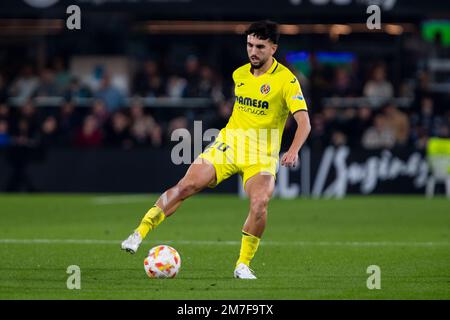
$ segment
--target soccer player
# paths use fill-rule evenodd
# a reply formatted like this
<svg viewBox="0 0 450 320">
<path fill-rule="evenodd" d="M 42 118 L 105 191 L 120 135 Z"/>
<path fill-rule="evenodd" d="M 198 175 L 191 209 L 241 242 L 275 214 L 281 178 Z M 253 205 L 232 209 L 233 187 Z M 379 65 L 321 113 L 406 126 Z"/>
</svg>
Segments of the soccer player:
<svg viewBox="0 0 450 320">
<path fill-rule="evenodd" d="M 215 141 L 200 154 L 190 166 L 185 175 L 177 184 L 163 193 L 152 208 L 146 213 L 137 229 L 121 245 L 122 249 L 132 253 L 136 252 L 140 244 L 147 234 L 175 212 L 183 201 L 207 187 L 213 187 L 237 172 L 242 176 L 244 189 L 250 199 L 249 212 L 243 227 L 240 254 L 235 266 L 234 277 L 244 279 L 257 279 L 250 267 L 250 263 L 256 252 L 265 228 L 268 204 L 274 189 L 282 135 L 287 118 L 291 112 L 297 123 L 297 128 L 289 149 L 281 158 L 281 164 L 288 167 L 295 166 L 298 160 L 298 154 L 310 131 L 310 123 L 306 105 L 298 79 L 284 66 L 273 57 L 278 47 L 279 33 L 277 23 L 269 21 L 259 21 L 250 25 L 246 32 L 247 51 L 250 62 L 236 69 L 233 74 L 235 89 L 235 101 L 232 114 L 225 128 L 221 130 Z"/>
</svg>

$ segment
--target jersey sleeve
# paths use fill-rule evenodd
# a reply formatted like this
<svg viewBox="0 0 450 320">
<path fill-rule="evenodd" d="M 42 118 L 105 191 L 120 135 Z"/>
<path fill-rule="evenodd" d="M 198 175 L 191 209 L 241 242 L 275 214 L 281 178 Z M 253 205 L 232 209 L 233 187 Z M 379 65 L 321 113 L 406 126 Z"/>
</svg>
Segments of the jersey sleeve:
<svg viewBox="0 0 450 320">
<path fill-rule="evenodd" d="M 232 76 L 233 83 L 234 85 L 236 84 L 236 80 L 238 71 L 238 69 L 237 69 L 233 71 Z"/>
<path fill-rule="evenodd" d="M 307 105 L 300 86 L 298 79 L 292 75 L 292 77 L 288 78 L 285 82 L 283 89 L 284 89 L 284 97 L 285 103 L 292 114 L 300 110 L 304 110 L 307 111 Z"/>
</svg>

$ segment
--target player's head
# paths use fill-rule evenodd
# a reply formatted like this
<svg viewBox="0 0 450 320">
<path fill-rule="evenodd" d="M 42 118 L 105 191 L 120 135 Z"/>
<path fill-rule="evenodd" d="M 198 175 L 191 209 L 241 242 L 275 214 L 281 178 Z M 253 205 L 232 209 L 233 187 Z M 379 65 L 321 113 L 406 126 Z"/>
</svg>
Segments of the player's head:
<svg viewBox="0 0 450 320">
<path fill-rule="evenodd" d="M 278 24 L 271 21 L 265 20 L 252 23 L 248 28 L 245 33 L 247 37 L 247 51 L 250 62 L 253 68 L 257 69 L 261 67 L 272 57 L 276 50 L 278 46 L 279 35 Z"/>
</svg>

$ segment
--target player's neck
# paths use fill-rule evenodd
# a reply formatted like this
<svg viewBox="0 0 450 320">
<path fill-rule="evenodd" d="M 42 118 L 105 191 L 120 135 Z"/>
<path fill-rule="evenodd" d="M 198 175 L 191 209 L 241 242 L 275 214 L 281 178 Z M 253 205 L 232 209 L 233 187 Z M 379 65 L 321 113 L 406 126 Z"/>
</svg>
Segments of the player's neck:
<svg viewBox="0 0 450 320">
<path fill-rule="evenodd" d="M 257 77 L 264 74 L 265 73 L 269 70 L 274 62 L 274 60 L 272 56 L 271 58 L 269 58 L 263 66 L 257 69 L 253 68 L 253 67 L 251 68 L 252 72 L 252 74 L 256 77 Z"/>
</svg>

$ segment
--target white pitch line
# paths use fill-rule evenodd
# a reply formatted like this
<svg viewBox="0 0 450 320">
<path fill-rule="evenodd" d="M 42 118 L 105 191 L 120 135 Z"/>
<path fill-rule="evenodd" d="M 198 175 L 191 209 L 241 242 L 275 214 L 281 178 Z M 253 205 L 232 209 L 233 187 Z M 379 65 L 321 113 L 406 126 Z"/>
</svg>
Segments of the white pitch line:
<svg viewBox="0 0 450 320">
<path fill-rule="evenodd" d="M 346 241 L 294 241 L 290 242 L 286 241 L 262 241 L 260 245 L 279 246 L 336 246 L 359 247 L 388 247 L 392 246 L 405 247 L 422 247 L 445 246 L 450 246 L 450 242 L 400 242 L 390 241 L 368 242 Z M 119 245 L 122 240 L 79 239 L 0 239 L 0 244 L 98 244 Z M 154 240 L 147 243 L 193 245 L 239 245 L 241 241 L 218 241 L 196 240 Z"/>
<path fill-rule="evenodd" d="M 137 195 L 128 195 L 106 196 L 101 196 L 92 198 L 92 202 L 97 205 L 121 204 L 134 203 L 136 203 L 150 201 L 150 196 L 146 195 L 139 194 Z"/>
</svg>

